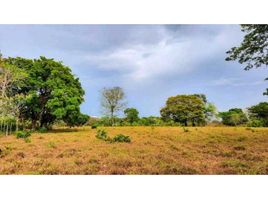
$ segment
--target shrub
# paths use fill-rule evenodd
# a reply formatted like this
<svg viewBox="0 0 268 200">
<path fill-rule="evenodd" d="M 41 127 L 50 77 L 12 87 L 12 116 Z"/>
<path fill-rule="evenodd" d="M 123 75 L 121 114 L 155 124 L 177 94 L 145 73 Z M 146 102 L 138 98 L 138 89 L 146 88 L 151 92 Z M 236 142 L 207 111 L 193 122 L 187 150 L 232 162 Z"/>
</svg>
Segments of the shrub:
<svg viewBox="0 0 268 200">
<path fill-rule="evenodd" d="M 16 137 L 19 138 L 27 138 L 31 136 L 31 131 L 19 131 L 16 133 Z"/>
<path fill-rule="evenodd" d="M 130 143 L 131 141 L 130 137 L 122 134 L 119 134 L 115 136 L 112 140 L 112 142 L 123 142 Z"/>
<path fill-rule="evenodd" d="M 97 127 L 97 125 L 92 125 L 91 127 L 92 129 L 96 129 Z"/>
<path fill-rule="evenodd" d="M 38 132 L 42 133 L 46 133 L 48 130 L 48 129 L 44 127 L 40 127 L 42 128 L 39 128 Z"/>
<path fill-rule="evenodd" d="M 100 129 L 97 131 L 96 138 L 106 141 L 109 139 L 106 131 L 101 129 Z"/>
<path fill-rule="evenodd" d="M 264 127 L 265 125 L 265 124 L 264 120 L 256 119 L 254 119 L 250 121 L 247 125 L 249 127 Z"/>
</svg>

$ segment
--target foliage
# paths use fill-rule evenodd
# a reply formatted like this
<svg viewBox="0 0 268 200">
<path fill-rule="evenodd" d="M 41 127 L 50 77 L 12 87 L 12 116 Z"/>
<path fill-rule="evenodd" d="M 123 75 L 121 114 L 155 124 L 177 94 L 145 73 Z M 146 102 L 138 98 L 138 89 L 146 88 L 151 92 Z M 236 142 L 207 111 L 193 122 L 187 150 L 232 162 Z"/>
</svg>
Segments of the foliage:
<svg viewBox="0 0 268 200">
<path fill-rule="evenodd" d="M 16 134 L 16 138 L 27 138 L 31 136 L 31 131 L 27 130 L 23 130 L 25 131 L 18 131 Z"/>
<path fill-rule="evenodd" d="M 253 121 L 249 124 L 251 124 L 251 126 L 268 126 L 268 103 L 266 102 L 262 102 L 258 104 L 254 106 L 253 106 L 248 109 L 250 118 Z"/>
<path fill-rule="evenodd" d="M 62 64 L 62 62 L 58 62 L 53 60 L 42 57 L 32 60 L 18 57 L 16 58 L 9 58 L 5 59 L 5 62 L 18 68 L 27 71 L 29 75 L 24 81 L 22 86 L 15 88 L 15 93 L 21 93 L 29 96 L 28 97 L 20 113 L 25 120 L 31 120 L 33 129 L 38 125 L 40 127 L 48 127 L 57 120 L 63 120 L 68 123 L 73 123 L 74 118 L 80 113 L 80 105 L 83 101 L 84 90 L 82 88 L 78 78 L 75 77 L 71 72 L 70 68 Z"/>
<path fill-rule="evenodd" d="M 122 142 L 130 143 L 131 141 L 130 137 L 128 136 L 122 135 L 124 134 L 119 134 L 115 136 L 112 138 L 110 138 L 105 130 L 100 129 L 97 131 L 96 138 L 97 138 L 101 140 L 103 140 L 109 142 L 109 143 Z"/>
<path fill-rule="evenodd" d="M 49 130 L 45 127 L 40 127 L 38 130 L 38 132 L 43 133 L 45 133 Z"/>
<path fill-rule="evenodd" d="M 96 129 L 97 127 L 97 125 L 92 125 L 91 127 L 92 129 Z"/>
<path fill-rule="evenodd" d="M 120 134 L 116 135 L 116 136 L 112 138 L 112 142 L 118 142 L 122 143 L 123 142 L 128 143 L 132 142 L 131 141 L 130 137 L 122 134 Z"/>
<path fill-rule="evenodd" d="M 100 129 L 98 130 L 97 131 L 96 138 L 106 141 L 110 140 L 109 139 L 109 138 L 106 131 L 101 129 Z"/>
<path fill-rule="evenodd" d="M 199 125 L 203 125 L 205 121 L 205 105 L 203 101 L 198 97 L 194 95 L 178 95 L 174 97 L 169 97 L 164 108 L 162 108 L 160 112 L 163 119 L 166 120 L 172 120 L 172 121 L 181 123 L 186 126 L 190 124 L 194 125 L 192 126 Z"/>
<path fill-rule="evenodd" d="M 222 119 L 222 123 L 226 125 L 235 126 L 243 124 L 247 122 L 248 121 L 247 117 L 243 111 L 239 108 L 233 108 L 226 112 L 222 112 L 221 111 L 220 116 Z"/>
<path fill-rule="evenodd" d="M 245 69 L 246 70 L 248 70 L 254 67 L 268 66 L 268 25 L 266 24 L 255 24 L 253 25 L 241 25 L 241 30 L 246 33 L 242 42 L 239 47 L 234 47 L 230 49 L 232 50 L 227 51 L 228 56 L 226 59 L 227 61 L 236 60 L 241 64 L 246 64 Z M 263 94 L 268 95 L 268 87 L 267 91 Z"/>
<path fill-rule="evenodd" d="M 138 110 L 134 108 L 128 108 L 124 110 L 125 118 L 126 116 L 126 121 L 130 123 L 131 124 L 135 123 L 133 122 L 138 122 L 139 118 L 138 114 L 139 116 L 139 114 Z"/>
<path fill-rule="evenodd" d="M 103 110 L 103 112 L 109 116 L 111 121 L 110 122 L 111 125 L 114 125 L 114 118 L 117 112 L 118 112 L 122 109 L 123 109 L 126 103 L 124 102 L 125 94 L 122 88 L 118 87 L 114 87 L 110 88 L 103 88 L 103 90 L 101 92 L 101 106 Z"/>
<path fill-rule="evenodd" d="M 75 112 L 71 114 L 68 117 L 68 119 L 66 119 L 66 124 L 71 127 L 78 126 L 82 126 L 86 124 L 87 124 L 88 121 L 90 117 L 88 115 L 80 113 L 81 112 Z"/>
</svg>

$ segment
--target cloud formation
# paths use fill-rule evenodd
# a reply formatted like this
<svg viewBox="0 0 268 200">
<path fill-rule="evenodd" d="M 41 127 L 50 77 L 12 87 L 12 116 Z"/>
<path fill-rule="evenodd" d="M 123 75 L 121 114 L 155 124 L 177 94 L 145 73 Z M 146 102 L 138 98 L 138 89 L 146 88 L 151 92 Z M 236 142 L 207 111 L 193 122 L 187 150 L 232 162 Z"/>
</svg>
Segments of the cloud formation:
<svg viewBox="0 0 268 200">
<path fill-rule="evenodd" d="M 86 101 L 82 107 L 85 112 L 94 115 L 99 115 L 99 90 L 106 86 L 121 86 L 126 90 L 129 106 L 138 107 L 142 116 L 159 115 L 159 110 L 164 104 L 168 96 L 184 93 L 203 93 L 222 110 L 237 106 L 245 107 L 266 99 L 262 95 L 266 83 L 262 80 L 266 77 L 262 70 L 243 71 L 243 67 L 236 62 L 225 62 L 226 51 L 232 47 L 239 44 L 243 36 L 238 25 L 0 25 L 0 48 L 5 56 L 21 56 L 33 58 L 42 55 L 60 60 L 71 67 L 73 71 L 80 79 L 86 91 Z"/>
</svg>

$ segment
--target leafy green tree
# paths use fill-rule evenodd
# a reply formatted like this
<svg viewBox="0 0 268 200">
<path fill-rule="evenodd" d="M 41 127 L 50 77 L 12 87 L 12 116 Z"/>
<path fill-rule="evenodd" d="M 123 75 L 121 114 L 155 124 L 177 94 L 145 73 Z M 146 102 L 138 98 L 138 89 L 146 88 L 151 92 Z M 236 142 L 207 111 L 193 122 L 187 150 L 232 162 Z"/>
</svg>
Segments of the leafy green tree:
<svg viewBox="0 0 268 200">
<path fill-rule="evenodd" d="M 258 104 L 249 108 L 248 111 L 249 109 L 249 115 L 251 120 L 257 120 L 261 123 L 259 124 L 263 126 L 268 126 L 268 103 L 266 102 L 262 102 Z"/>
<path fill-rule="evenodd" d="M 178 122 L 186 126 L 190 124 L 194 126 L 196 125 L 200 125 L 204 124 L 205 120 L 205 105 L 202 99 L 198 97 L 195 95 L 178 95 L 174 97 L 169 97 L 164 108 L 162 108 L 160 112 L 163 119 L 167 121 L 169 120 L 173 120 L 174 122 Z"/>
<path fill-rule="evenodd" d="M 138 117 L 139 113 L 138 110 L 134 108 L 128 108 L 124 110 L 124 113 L 126 117 L 126 119 L 129 123 L 133 124 L 133 123 L 138 121 L 139 119 L 139 115 Z"/>
<path fill-rule="evenodd" d="M 101 92 L 101 103 L 102 111 L 107 115 L 110 117 L 111 125 L 114 125 L 115 122 L 114 118 L 118 112 L 124 108 L 126 103 L 125 102 L 125 94 L 122 88 L 118 87 L 113 87 L 111 88 L 103 88 L 103 90 Z"/>
<path fill-rule="evenodd" d="M 212 103 L 210 101 L 209 103 L 205 94 L 194 94 L 194 96 L 198 97 L 204 102 L 205 106 L 205 116 L 206 122 L 211 122 L 213 120 L 218 118 L 218 112 L 216 106 Z"/>
<path fill-rule="evenodd" d="M 268 25 L 266 24 L 260 25 L 256 24 L 254 25 L 241 25 L 241 30 L 246 33 L 245 34 L 244 39 L 242 42 L 239 47 L 234 47 L 230 49 L 232 50 L 227 51 L 228 56 L 229 55 L 226 59 L 228 61 L 237 60 L 241 64 L 246 64 L 245 69 L 246 70 L 248 70 L 254 67 L 258 68 L 259 67 L 264 66 L 268 67 Z M 268 88 L 266 89 L 267 91 L 263 93 L 265 94 L 263 95 L 268 95 Z"/>
<path fill-rule="evenodd" d="M 76 113 L 80 113 L 80 105 L 84 100 L 84 91 L 82 88 L 78 78 L 73 75 L 69 67 L 63 65 L 63 63 L 42 57 L 32 60 L 18 57 L 16 58 L 9 58 L 5 59 L 5 62 L 28 72 L 29 76 L 24 80 L 24 84 L 20 87 L 14 88 L 15 92 L 19 94 L 24 94 L 28 96 L 24 105 L 21 109 L 21 115 L 24 119 L 32 121 L 32 128 L 40 127 L 47 127 L 47 128 L 57 120 L 63 120 L 68 123 L 73 116 L 74 115 L 79 115 Z"/>
<path fill-rule="evenodd" d="M 222 123 L 226 125 L 235 126 L 243 124 L 247 122 L 248 120 L 246 114 L 241 110 L 243 109 L 237 108 L 233 108 L 226 112 L 220 112 L 220 114 L 219 114 L 222 119 Z"/>
</svg>

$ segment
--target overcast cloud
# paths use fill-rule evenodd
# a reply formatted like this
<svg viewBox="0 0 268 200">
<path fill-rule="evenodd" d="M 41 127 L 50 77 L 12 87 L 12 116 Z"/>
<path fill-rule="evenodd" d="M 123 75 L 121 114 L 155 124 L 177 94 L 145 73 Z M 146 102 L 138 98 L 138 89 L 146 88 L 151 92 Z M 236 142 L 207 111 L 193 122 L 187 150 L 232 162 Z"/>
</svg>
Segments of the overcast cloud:
<svg viewBox="0 0 268 200">
<path fill-rule="evenodd" d="M 261 101 L 267 101 L 267 97 L 262 95 L 268 84 L 264 80 L 267 75 L 267 69 L 256 69 L 249 71 L 244 71 L 243 66 L 235 62 L 228 62 L 224 60 L 226 56 L 225 52 L 242 41 L 243 36 L 238 25 L 141 25 L 18 25 L 0 25 L 0 49 L 5 56 L 18 56 L 32 58 L 43 56 L 54 58 L 71 67 L 75 75 L 79 77 L 86 92 L 85 103 L 81 106 L 84 112 L 91 115 L 100 115 L 99 92 L 102 87 L 121 86 L 126 92 L 129 107 L 136 107 L 142 116 L 159 115 L 159 111 L 169 96 L 179 94 L 202 93 L 206 94 L 209 100 L 216 104 L 220 111 L 235 107 L 245 108 Z"/>
</svg>

